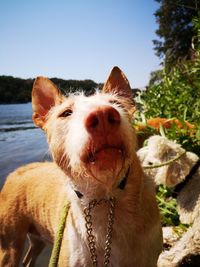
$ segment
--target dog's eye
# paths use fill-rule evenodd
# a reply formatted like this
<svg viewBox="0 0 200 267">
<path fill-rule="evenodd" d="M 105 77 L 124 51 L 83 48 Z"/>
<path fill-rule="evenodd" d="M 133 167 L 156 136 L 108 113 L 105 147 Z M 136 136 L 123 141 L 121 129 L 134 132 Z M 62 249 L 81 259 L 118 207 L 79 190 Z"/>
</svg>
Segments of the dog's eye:
<svg viewBox="0 0 200 267">
<path fill-rule="evenodd" d="M 72 109 L 68 109 L 64 111 L 64 112 L 59 115 L 59 117 L 67 117 L 71 115 L 72 115 L 73 112 Z"/>
<path fill-rule="evenodd" d="M 149 161 L 148 164 L 149 165 L 153 165 L 153 163 Z"/>
</svg>

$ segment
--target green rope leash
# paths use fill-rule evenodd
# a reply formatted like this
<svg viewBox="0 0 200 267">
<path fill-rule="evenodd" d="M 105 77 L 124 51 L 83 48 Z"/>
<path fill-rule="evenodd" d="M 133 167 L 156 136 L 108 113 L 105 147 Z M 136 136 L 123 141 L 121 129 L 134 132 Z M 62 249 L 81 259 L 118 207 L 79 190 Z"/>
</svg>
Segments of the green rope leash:
<svg viewBox="0 0 200 267">
<path fill-rule="evenodd" d="M 142 167 L 145 169 L 150 169 L 162 167 L 168 165 L 169 165 L 180 158 L 185 154 L 186 154 L 186 151 L 183 152 L 172 159 L 169 160 L 163 163 L 152 165 L 143 165 Z"/>
<path fill-rule="evenodd" d="M 55 239 L 51 256 L 50 260 L 49 265 L 48 267 L 57 267 L 58 262 L 59 258 L 60 251 L 63 235 L 65 227 L 66 221 L 67 216 L 69 211 L 70 205 L 69 203 L 66 203 L 63 207 L 60 219 L 58 228 Z"/>
</svg>

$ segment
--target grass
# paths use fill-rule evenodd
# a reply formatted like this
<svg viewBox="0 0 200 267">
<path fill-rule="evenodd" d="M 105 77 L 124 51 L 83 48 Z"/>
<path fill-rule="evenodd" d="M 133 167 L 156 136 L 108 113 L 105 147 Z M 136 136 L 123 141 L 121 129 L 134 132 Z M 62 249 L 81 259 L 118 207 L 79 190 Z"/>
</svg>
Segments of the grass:
<svg viewBox="0 0 200 267">
<path fill-rule="evenodd" d="M 183 224 L 180 222 L 179 217 L 177 210 L 177 205 L 176 198 L 175 200 L 172 196 L 172 192 L 173 190 L 168 187 L 164 185 L 160 185 L 157 192 L 156 197 L 158 205 L 160 211 L 161 217 L 162 226 L 172 226 L 174 227 L 174 231 L 180 235 L 185 231 L 186 231 L 189 226 L 190 225 Z"/>
</svg>

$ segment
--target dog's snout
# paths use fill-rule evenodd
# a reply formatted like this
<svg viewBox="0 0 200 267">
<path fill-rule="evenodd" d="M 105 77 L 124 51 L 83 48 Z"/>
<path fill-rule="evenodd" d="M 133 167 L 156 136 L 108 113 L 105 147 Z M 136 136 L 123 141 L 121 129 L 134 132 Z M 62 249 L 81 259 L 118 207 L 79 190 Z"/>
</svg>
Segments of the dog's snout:
<svg viewBox="0 0 200 267">
<path fill-rule="evenodd" d="M 118 111 L 112 107 L 110 106 L 101 106 L 103 107 L 98 107 L 98 108 L 90 112 L 85 121 L 85 126 L 88 132 L 92 133 L 101 132 L 103 131 L 107 133 L 117 129 L 116 128 L 119 126 L 120 122 L 120 115 Z"/>
</svg>

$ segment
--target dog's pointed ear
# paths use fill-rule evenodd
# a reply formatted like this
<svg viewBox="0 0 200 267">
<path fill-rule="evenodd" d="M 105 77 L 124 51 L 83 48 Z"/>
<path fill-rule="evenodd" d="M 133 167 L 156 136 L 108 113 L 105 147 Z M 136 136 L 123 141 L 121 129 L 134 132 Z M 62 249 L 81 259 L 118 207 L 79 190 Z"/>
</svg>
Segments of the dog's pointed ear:
<svg viewBox="0 0 200 267">
<path fill-rule="evenodd" d="M 33 113 L 32 118 L 36 126 L 43 128 L 46 121 L 46 116 L 50 109 L 57 104 L 61 102 L 61 94 L 60 92 L 54 84 L 48 79 L 44 77 L 37 77 L 33 85 L 32 94 L 32 105 Z"/>
<path fill-rule="evenodd" d="M 129 99 L 133 98 L 132 97 L 132 91 L 128 80 L 125 75 L 119 68 L 115 66 L 112 70 L 108 78 L 103 87 L 102 91 L 106 93 L 112 93 L 112 92 Z"/>
</svg>

